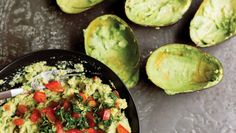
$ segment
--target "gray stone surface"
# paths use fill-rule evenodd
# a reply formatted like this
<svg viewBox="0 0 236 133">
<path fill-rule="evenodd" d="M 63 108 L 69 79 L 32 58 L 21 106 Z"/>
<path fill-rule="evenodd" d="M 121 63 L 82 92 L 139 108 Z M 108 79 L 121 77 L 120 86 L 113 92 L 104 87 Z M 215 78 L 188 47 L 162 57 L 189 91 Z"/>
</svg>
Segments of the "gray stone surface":
<svg viewBox="0 0 236 133">
<path fill-rule="evenodd" d="M 123 9 L 123 0 L 108 0 L 90 10 L 80 14 L 74 15 L 64 14 L 56 5 L 55 0 L 0 0 L 0 68 L 6 65 L 19 56 L 30 52 L 42 49 L 66 49 L 84 52 L 83 37 L 83 31 L 91 20 L 103 14 L 111 13 L 119 16 L 125 20 L 133 29 L 137 37 L 142 55 L 141 75 L 141 79 L 138 85 L 134 88 L 130 90 L 137 106 L 140 118 L 141 130 L 144 133 L 236 133 L 236 54 L 236 36 L 217 46 L 201 49 L 216 56 L 223 64 L 225 71 L 223 81 L 218 85 L 209 89 L 197 92 L 172 96 L 166 95 L 160 88 L 156 87 L 147 79 L 144 67 L 150 52 L 167 43 L 184 43 L 193 44 L 189 37 L 188 29 L 190 21 L 202 0 L 193 0 L 191 7 L 182 19 L 177 23 L 171 26 L 165 27 L 158 30 L 154 28 L 149 28 L 136 25 L 131 22 L 125 17 Z"/>
</svg>

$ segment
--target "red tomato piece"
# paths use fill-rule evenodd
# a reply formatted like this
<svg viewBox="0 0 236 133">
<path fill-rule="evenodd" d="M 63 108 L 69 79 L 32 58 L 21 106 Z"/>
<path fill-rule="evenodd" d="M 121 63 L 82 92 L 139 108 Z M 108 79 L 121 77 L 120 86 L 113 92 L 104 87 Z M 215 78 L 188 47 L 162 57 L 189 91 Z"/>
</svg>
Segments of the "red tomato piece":
<svg viewBox="0 0 236 133">
<path fill-rule="evenodd" d="M 13 122 L 16 126 L 19 126 L 24 124 L 24 119 L 20 118 L 16 118 L 18 119 L 14 119 Z"/>
<path fill-rule="evenodd" d="M 88 129 L 83 130 L 84 132 L 89 133 L 98 133 L 98 131 L 92 128 L 88 128 Z"/>
<path fill-rule="evenodd" d="M 4 104 L 3 107 L 5 111 L 11 110 L 10 109 L 10 105 L 8 104 Z"/>
<path fill-rule="evenodd" d="M 70 104 L 69 100 L 64 100 L 63 103 L 64 110 L 66 111 L 70 108 Z"/>
<path fill-rule="evenodd" d="M 51 123 L 55 123 L 57 120 L 56 116 L 55 115 L 55 110 L 52 109 L 54 108 L 48 107 L 45 108 L 41 110 L 42 113 L 46 113 L 45 114 L 47 118 Z"/>
<path fill-rule="evenodd" d="M 45 87 L 50 90 L 54 92 L 63 92 L 64 90 L 64 89 L 59 81 L 51 81 L 47 84 L 45 84 Z"/>
<path fill-rule="evenodd" d="M 55 123 L 57 120 L 57 119 L 55 115 L 55 111 L 54 110 L 50 108 L 50 109 L 47 110 L 46 115 L 46 116 L 51 123 Z"/>
<path fill-rule="evenodd" d="M 88 105 L 91 107 L 95 107 L 97 103 L 96 102 L 92 96 L 91 95 L 88 99 Z"/>
<path fill-rule="evenodd" d="M 81 115 L 79 113 L 73 112 L 71 115 L 72 117 L 76 119 L 80 118 Z"/>
<path fill-rule="evenodd" d="M 83 132 L 77 129 L 69 129 L 71 130 L 67 130 L 66 133 L 83 133 Z"/>
<path fill-rule="evenodd" d="M 17 106 L 17 111 L 21 114 L 23 114 L 28 111 L 28 109 L 26 105 L 20 104 Z"/>
<path fill-rule="evenodd" d="M 97 133 L 104 133 L 106 132 L 100 129 L 99 130 L 98 128 Z"/>
<path fill-rule="evenodd" d="M 33 122 L 37 122 L 38 120 L 41 116 L 40 111 L 36 109 L 35 108 L 30 116 L 30 120 Z"/>
<path fill-rule="evenodd" d="M 119 124 L 116 129 L 117 133 L 129 133 L 129 131 L 120 124 Z"/>
<path fill-rule="evenodd" d="M 118 98 L 115 102 L 115 106 L 116 108 L 120 108 L 120 104 L 118 100 Z"/>
<path fill-rule="evenodd" d="M 95 122 L 94 118 L 93 113 L 89 112 L 87 114 L 86 112 L 86 117 L 88 121 L 89 126 L 93 128 L 95 126 Z"/>
<path fill-rule="evenodd" d="M 82 98 L 83 100 L 82 101 L 83 103 L 86 102 L 87 98 L 85 94 L 81 92 L 79 94 Z"/>
<path fill-rule="evenodd" d="M 88 102 L 88 105 L 91 107 L 95 107 L 96 105 L 96 101 L 94 100 L 92 100 Z"/>
<path fill-rule="evenodd" d="M 110 119 L 111 111 L 110 109 L 104 109 L 100 111 L 97 113 L 101 116 L 102 120 L 109 120 Z"/>
<path fill-rule="evenodd" d="M 110 109 L 105 109 L 104 112 L 103 116 L 103 120 L 109 120 L 110 119 L 111 111 Z"/>
<path fill-rule="evenodd" d="M 56 126 L 56 133 L 65 133 L 63 127 L 62 123 L 60 122 L 61 121 L 57 122 L 55 126 Z"/>
<path fill-rule="evenodd" d="M 46 100 L 46 94 L 44 92 L 36 91 L 34 94 L 33 99 L 37 102 L 39 103 L 47 101 Z"/>
</svg>

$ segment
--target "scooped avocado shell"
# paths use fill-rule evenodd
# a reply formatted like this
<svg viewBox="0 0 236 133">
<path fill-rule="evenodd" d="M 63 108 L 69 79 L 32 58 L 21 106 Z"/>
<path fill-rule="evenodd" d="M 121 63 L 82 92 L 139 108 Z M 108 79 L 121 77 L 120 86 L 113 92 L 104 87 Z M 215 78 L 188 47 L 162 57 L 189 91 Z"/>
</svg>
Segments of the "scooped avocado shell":
<svg viewBox="0 0 236 133">
<path fill-rule="evenodd" d="M 223 76 L 223 68 L 220 62 L 214 57 L 195 48 L 191 46 L 180 44 L 170 44 L 161 47 L 152 53 L 147 62 L 146 67 L 146 71 L 149 79 L 156 85 L 163 89 L 166 93 L 171 95 L 179 93 L 191 92 L 203 89 L 208 88 L 217 84 L 220 82 Z"/>
<path fill-rule="evenodd" d="M 189 7 L 191 3 L 191 0 L 126 0 L 125 7 L 125 11 L 128 18 L 135 23 L 146 26 L 151 26 L 155 27 L 164 26 L 170 25 L 177 22 L 178 20 L 182 18 L 183 14 L 186 12 Z"/>
<path fill-rule="evenodd" d="M 190 34 L 191 38 L 198 46 L 202 47 L 206 47 L 218 44 L 226 40 L 236 34 L 236 0 L 204 0 L 202 4 L 200 6 L 197 12 L 191 22 L 190 27 Z"/>
<path fill-rule="evenodd" d="M 56 0 L 58 5 L 61 9 L 63 12 L 71 14 L 81 13 L 82 12 L 89 9 L 95 5 L 102 2 L 104 0 Z"/>
<path fill-rule="evenodd" d="M 140 55 L 138 45 L 135 37 L 132 30 L 123 20 L 118 17 L 114 15 L 106 15 L 99 17 L 92 21 L 87 28 L 84 33 L 85 41 L 85 49 L 87 54 L 99 60 L 105 64 L 109 67 L 118 75 L 128 88 L 134 87 L 137 83 L 139 79 L 139 67 Z"/>
</svg>

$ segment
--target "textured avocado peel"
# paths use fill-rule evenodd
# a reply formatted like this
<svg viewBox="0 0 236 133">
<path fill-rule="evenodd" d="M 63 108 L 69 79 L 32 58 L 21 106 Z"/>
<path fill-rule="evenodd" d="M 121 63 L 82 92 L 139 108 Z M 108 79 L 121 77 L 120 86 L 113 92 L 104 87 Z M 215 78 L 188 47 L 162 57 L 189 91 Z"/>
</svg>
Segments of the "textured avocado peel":
<svg viewBox="0 0 236 133">
<path fill-rule="evenodd" d="M 182 18 L 183 14 L 187 11 L 191 4 L 191 0 L 126 0 L 125 7 L 125 11 L 128 18 L 135 23 L 146 26 L 157 27 L 165 26 L 170 25 L 175 23 L 180 19 Z"/>
<path fill-rule="evenodd" d="M 104 0 L 56 0 L 56 1 L 58 5 L 61 9 L 64 12 L 70 14 L 75 14 L 80 13 L 87 10 L 96 5 L 102 2 Z"/>
<path fill-rule="evenodd" d="M 109 67 L 118 75 L 128 88 L 134 87 L 137 83 L 139 79 L 139 69 L 140 55 L 138 45 L 135 37 L 132 30 L 123 20 L 118 17 L 114 15 L 105 15 L 99 17 L 92 21 L 84 32 L 85 42 L 85 48 L 86 54 L 95 58 L 99 60 L 105 64 Z"/>
<path fill-rule="evenodd" d="M 207 47 L 215 45 L 220 43 L 235 35 L 236 33 L 236 0 L 204 0 L 203 2 L 196 13 L 190 24 L 190 36 L 193 41 L 198 46 L 203 47 Z"/>
<path fill-rule="evenodd" d="M 222 80 L 223 76 L 223 67 L 219 61 L 214 57 L 208 54 L 201 51 L 194 47 L 182 44 L 170 44 L 163 46 L 153 52 L 149 58 L 146 65 L 146 71 L 149 79 L 156 85 L 163 89 L 167 94 L 172 95 L 180 93 L 191 92 L 211 87 L 217 84 Z"/>
</svg>

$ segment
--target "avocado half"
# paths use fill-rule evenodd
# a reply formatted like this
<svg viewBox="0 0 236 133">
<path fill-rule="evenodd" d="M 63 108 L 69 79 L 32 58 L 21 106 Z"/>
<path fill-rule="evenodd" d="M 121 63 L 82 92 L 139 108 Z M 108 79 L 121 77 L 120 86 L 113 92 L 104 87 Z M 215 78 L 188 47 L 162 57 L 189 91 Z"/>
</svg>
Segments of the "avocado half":
<svg viewBox="0 0 236 133">
<path fill-rule="evenodd" d="M 163 46 L 158 49 L 154 51 L 148 59 L 146 66 L 146 71 L 149 79 L 156 85 L 163 89 L 167 94 L 171 95 L 179 93 L 191 92 L 203 89 L 208 88 L 217 84 L 222 80 L 223 76 L 223 67 L 219 61 L 214 57 L 206 53 L 205 53 L 194 47 L 182 44 L 170 44 Z"/>
<path fill-rule="evenodd" d="M 114 15 L 105 15 L 99 17 L 92 21 L 84 32 L 85 44 L 85 48 L 86 54 L 95 58 L 107 65 L 110 68 L 117 74 L 128 88 L 134 87 L 137 83 L 139 79 L 139 70 L 140 54 L 137 42 L 132 30 L 123 20 L 118 17 Z"/>
<path fill-rule="evenodd" d="M 80 13 L 89 9 L 95 5 L 102 2 L 104 0 L 56 0 L 56 1 L 58 5 L 61 9 L 64 12 L 69 14 L 73 14 Z"/>
<path fill-rule="evenodd" d="M 187 11 L 191 4 L 191 0 L 126 0 L 125 7 L 125 11 L 128 18 L 135 23 L 138 24 L 146 26 L 157 27 L 170 25 L 175 23 L 180 19 L 182 18 L 183 14 Z"/>
<path fill-rule="evenodd" d="M 236 33 L 236 0 L 204 0 L 196 13 L 190 24 L 190 34 L 192 41 L 196 43 L 197 46 L 203 47 L 207 47 L 218 44 L 222 42 L 235 35 Z"/>
</svg>

